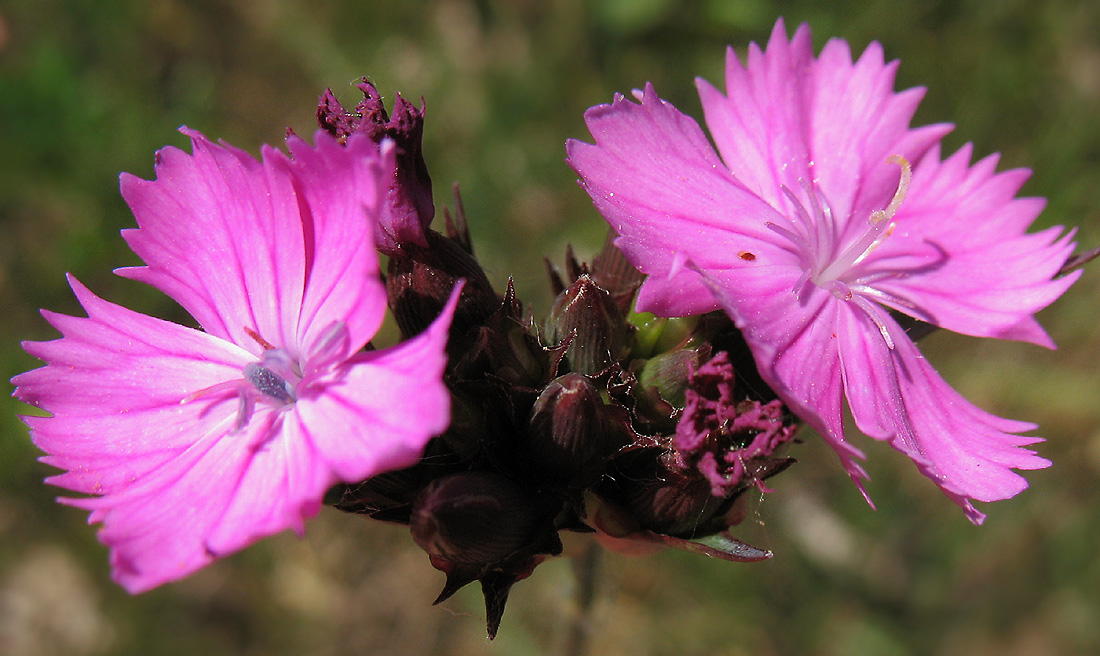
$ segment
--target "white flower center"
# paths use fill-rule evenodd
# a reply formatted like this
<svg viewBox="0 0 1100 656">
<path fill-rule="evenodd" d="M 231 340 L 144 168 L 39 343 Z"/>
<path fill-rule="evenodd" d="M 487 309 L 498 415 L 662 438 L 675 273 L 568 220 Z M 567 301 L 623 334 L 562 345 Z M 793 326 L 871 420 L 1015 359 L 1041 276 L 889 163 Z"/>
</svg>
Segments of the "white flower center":
<svg viewBox="0 0 1100 656">
<path fill-rule="evenodd" d="M 255 402 L 259 399 L 273 401 L 280 406 L 289 406 L 297 401 L 296 385 L 302 380 L 301 367 L 285 349 L 275 347 L 251 330 L 246 328 L 246 332 L 264 348 L 260 361 L 247 364 L 243 370 L 244 378 L 252 387 L 239 386 L 238 391 L 239 403 L 235 431 L 239 431 L 245 427 L 253 414 Z"/>
<path fill-rule="evenodd" d="M 768 222 L 767 227 L 792 242 L 800 255 L 805 271 L 792 290 L 797 296 L 808 281 L 844 300 L 852 300 L 853 296 L 846 275 L 891 235 L 896 225 L 892 220 L 905 197 L 912 178 L 911 168 L 907 160 L 899 155 L 891 155 L 886 161 L 901 166 L 901 175 L 896 192 L 886 208 L 873 211 L 867 220 L 868 228 L 838 253 L 841 234 L 830 207 L 822 194 L 804 181 L 803 188 L 809 201 L 809 212 L 788 187 L 781 188 L 794 209 L 790 229 Z"/>
<path fill-rule="evenodd" d="M 246 332 L 264 348 L 260 361 L 248 363 L 242 370 L 243 378 L 219 383 L 190 394 L 180 401 L 181 406 L 201 398 L 237 396 L 239 402 L 233 432 L 241 432 L 253 416 L 256 400 L 266 400 L 282 407 L 289 406 L 297 401 L 297 386 L 302 379 L 301 367 L 284 349 L 276 348 L 253 331 L 245 327 Z"/>
</svg>

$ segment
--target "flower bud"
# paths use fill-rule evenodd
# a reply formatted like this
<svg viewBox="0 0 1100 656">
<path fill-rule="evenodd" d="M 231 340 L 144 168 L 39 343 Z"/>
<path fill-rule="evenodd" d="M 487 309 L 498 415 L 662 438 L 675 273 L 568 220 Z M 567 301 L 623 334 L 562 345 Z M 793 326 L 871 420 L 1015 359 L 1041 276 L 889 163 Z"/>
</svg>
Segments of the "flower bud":
<svg viewBox="0 0 1100 656">
<path fill-rule="evenodd" d="M 637 290 L 645 279 L 645 275 L 632 265 L 615 243 L 617 236 L 613 230 L 609 230 L 602 250 L 594 259 L 590 267 L 591 276 L 600 286 L 607 291 L 616 302 L 624 314 L 630 311 Z"/>
<path fill-rule="evenodd" d="M 600 495 L 619 504 L 632 514 L 641 528 L 662 534 L 680 537 L 691 537 L 696 534 L 706 535 L 726 527 L 712 525 L 711 521 L 727 504 L 726 499 L 713 496 L 707 479 L 693 471 L 676 466 L 674 452 L 652 448 L 633 450 L 615 460 L 615 473 L 603 482 L 598 491 Z"/>
<path fill-rule="evenodd" d="M 452 335 L 462 338 L 448 344 L 450 358 L 448 369 L 452 381 L 467 380 L 502 384 L 510 393 L 522 390 L 529 397 L 528 406 L 537 394 L 536 388 L 541 388 L 556 370 L 555 352 L 542 346 L 537 337 L 530 330 L 530 319 L 516 297 L 513 282 L 509 280 L 504 299 L 490 316 L 462 334 L 452 330 Z"/>
<path fill-rule="evenodd" d="M 561 342 L 572 337 L 565 358 L 570 369 L 579 373 L 592 375 L 602 372 L 625 356 L 628 339 L 628 326 L 619 307 L 606 291 L 596 284 L 588 274 L 581 274 L 573 284 L 556 298 L 546 323 L 547 337 L 552 342 Z"/>
<path fill-rule="evenodd" d="M 318 124 L 342 142 L 353 134 L 364 133 L 377 144 L 388 138 L 394 143 L 396 164 L 376 232 L 376 247 L 388 255 L 394 254 L 406 244 L 427 245 L 424 235 L 435 214 L 431 181 L 422 153 L 422 142 L 424 118 L 424 105 L 418 110 L 398 93 L 395 98 L 393 117 L 389 116 L 377 90 L 365 77 L 357 86 L 365 96 L 352 112 L 346 111 L 329 89 L 320 98 L 317 113 Z"/>
<path fill-rule="evenodd" d="M 386 285 L 390 307 L 404 337 L 414 336 L 426 329 L 439 315 L 448 300 L 456 282 L 460 279 L 466 280 L 452 323 L 451 335 L 462 335 L 470 328 L 482 323 L 498 309 L 500 301 L 479 264 L 457 243 L 429 229 L 425 234 L 427 248 L 406 244 L 401 253 L 390 258 L 388 266 Z"/>
<path fill-rule="evenodd" d="M 580 489 L 594 482 L 604 471 L 606 459 L 625 443 L 625 429 L 630 419 L 623 408 L 605 404 L 599 391 L 589 378 L 574 372 L 555 378 L 540 394 L 532 409 L 528 445 L 531 466 L 542 476 L 554 482 L 563 482 Z"/>
<path fill-rule="evenodd" d="M 636 358 L 649 358 L 657 354 L 682 348 L 691 340 L 697 331 L 699 318 L 694 316 L 666 318 L 644 312 L 640 313 L 631 311 L 627 316 L 627 321 L 635 329 L 635 337 L 631 355 Z"/>
<path fill-rule="evenodd" d="M 415 465 L 409 468 L 384 472 L 358 483 L 339 487 L 339 497 L 333 500 L 332 505 L 345 512 L 374 516 L 404 507 L 407 513 L 409 505 L 418 492 L 421 484 L 421 473 Z"/>
<path fill-rule="evenodd" d="M 452 563 L 486 565 L 506 559 L 534 541 L 541 519 L 535 500 L 524 490 L 503 475 L 487 472 L 464 472 L 433 480 L 423 489 L 414 502 L 410 528 L 414 541 L 430 555 L 441 557 Z"/>
<path fill-rule="evenodd" d="M 709 354 L 709 345 L 703 345 L 694 349 L 683 349 L 659 354 L 648 360 L 639 375 L 639 382 L 641 389 L 646 390 L 655 386 L 662 400 L 676 407 L 683 407 L 685 402 L 685 390 L 687 389 L 690 372 L 698 368 L 702 362 Z"/>
</svg>

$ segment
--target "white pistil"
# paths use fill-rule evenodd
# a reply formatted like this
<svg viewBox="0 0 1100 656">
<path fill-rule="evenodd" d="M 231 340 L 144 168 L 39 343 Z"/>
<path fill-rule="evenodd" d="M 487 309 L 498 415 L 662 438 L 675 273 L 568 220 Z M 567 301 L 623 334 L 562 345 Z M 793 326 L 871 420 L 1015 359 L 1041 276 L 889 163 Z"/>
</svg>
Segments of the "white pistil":
<svg viewBox="0 0 1100 656">
<path fill-rule="evenodd" d="M 886 159 L 890 163 L 898 164 L 901 168 L 901 174 L 896 192 L 885 210 L 874 210 L 868 220 L 869 228 L 826 268 L 812 278 L 820 287 L 838 279 L 846 272 L 861 262 L 876 248 L 891 235 L 896 225 L 892 220 L 904 199 L 912 177 L 911 168 L 908 161 L 900 155 L 892 155 Z"/>
</svg>

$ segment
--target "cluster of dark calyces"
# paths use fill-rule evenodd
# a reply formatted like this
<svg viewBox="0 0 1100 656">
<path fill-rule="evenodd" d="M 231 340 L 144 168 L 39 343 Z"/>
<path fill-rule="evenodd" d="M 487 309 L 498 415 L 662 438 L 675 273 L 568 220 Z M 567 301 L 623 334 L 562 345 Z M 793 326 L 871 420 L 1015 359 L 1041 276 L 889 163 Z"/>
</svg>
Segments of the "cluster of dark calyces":
<svg viewBox="0 0 1100 656">
<path fill-rule="evenodd" d="M 419 464 L 334 490 L 329 500 L 340 510 L 409 526 L 413 538 L 447 579 L 437 603 L 477 580 L 485 595 L 489 636 L 496 634 L 510 588 L 544 560 L 562 553 L 561 530 L 588 533 L 610 547 L 634 552 L 667 545 L 733 561 L 758 561 L 771 554 L 736 539 L 728 531 L 744 517 L 742 498 L 794 462 L 782 454 L 795 429 L 795 420 L 760 378 L 738 330 L 724 314 L 714 313 L 688 319 L 664 319 L 632 312 L 635 293 L 644 278 L 609 241 L 589 266 L 568 253 L 563 271 L 549 265 L 555 299 L 546 318 L 538 321 L 516 295 L 511 281 L 498 293 L 473 255 L 466 217 L 456 191 L 456 212 L 445 211 L 444 234 L 429 228 L 435 213 L 430 181 L 420 148 L 424 112 L 398 96 L 391 118 L 374 87 L 365 80 L 359 85 L 365 99 L 348 111 L 327 91 L 317 112 L 321 126 L 342 139 L 361 132 L 395 152 L 396 168 L 388 197 L 388 214 L 377 235 L 378 248 L 389 257 L 386 278 L 389 304 L 404 338 L 419 334 L 439 315 L 459 280 L 465 283 L 450 331 L 445 379 L 452 396 L 451 428 L 430 442 Z"/>
</svg>

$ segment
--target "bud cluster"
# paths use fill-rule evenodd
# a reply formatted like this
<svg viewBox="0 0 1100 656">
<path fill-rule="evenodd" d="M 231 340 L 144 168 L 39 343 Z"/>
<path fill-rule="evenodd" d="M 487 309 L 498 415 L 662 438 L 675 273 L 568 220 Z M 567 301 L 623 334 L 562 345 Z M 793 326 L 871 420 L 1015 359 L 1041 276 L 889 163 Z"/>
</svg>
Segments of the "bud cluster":
<svg viewBox="0 0 1100 656">
<path fill-rule="evenodd" d="M 364 131 L 383 147 L 398 149 L 387 225 L 378 247 L 389 256 L 386 282 L 390 306 L 404 338 L 418 334 L 436 318 L 459 280 L 465 283 L 450 331 L 445 379 L 453 398 L 450 428 L 431 442 L 417 465 L 338 489 L 333 504 L 342 510 L 409 526 L 413 538 L 447 579 L 437 603 L 467 584 L 478 580 L 485 595 L 489 636 L 496 634 L 510 588 L 546 558 L 561 554 L 560 531 L 590 532 L 609 547 L 630 551 L 668 545 L 734 561 L 762 560 L 771 554 L 734 539 L 727 531 L 743 517 L 737 500 L 794 462 L 781 454 L 793 435 L 796 421 L 761 380 L 739 331 L 723 313 L 687 319 L 659 319 L 630 311 L 642 277 L 609 240 L 590 266 L 580 263 L 570 251 L 563 273 L 550 265 L 550 281 L 556 295 L 546 320 L 537 322 L 509 284 L 498 294 L 474 256 L 464 212 L 456 190 L 456 212 L 445 211 L 446 235 L 433 231 L 430 182 L 420 150 L 424 113 L 398 97 L 393 119 L 388 116 L 374 87 L 364 80 L 359 86 L 366 98 L 351 112 L 345 111 L 329 91 L 320 99 L 319 123 L 338 137 Z"/>
</svg>

